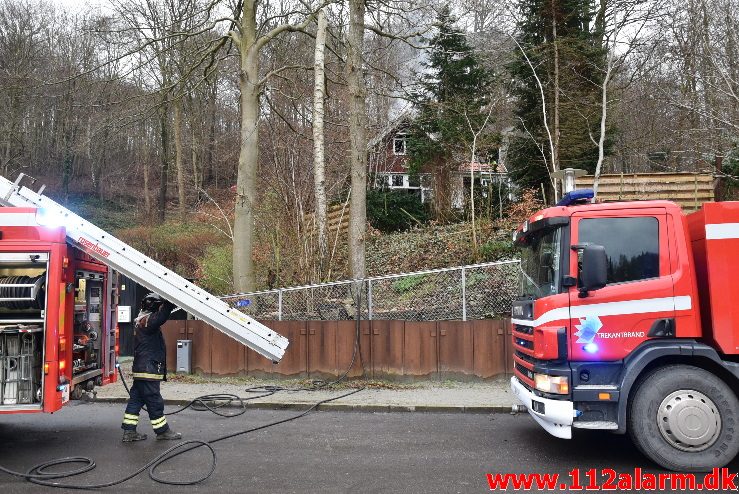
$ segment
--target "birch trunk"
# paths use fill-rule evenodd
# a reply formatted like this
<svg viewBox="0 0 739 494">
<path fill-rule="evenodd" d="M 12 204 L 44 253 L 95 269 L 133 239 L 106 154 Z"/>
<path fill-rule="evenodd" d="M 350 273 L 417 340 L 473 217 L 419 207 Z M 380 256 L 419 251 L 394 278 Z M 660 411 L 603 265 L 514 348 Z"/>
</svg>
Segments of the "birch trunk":
<svg viewBox="0 0 739 494">
<path fill-rule="evenodd" d="M 366 220 L 366 194 L 367 142 L 365 121 L 366 117 L 366 89 L 363 74 L 362 64 L 365 6 L 364 0 L 349 0 L 350 19 L 346 67 L 350 104 L 349 124 L 350 136 L 351 200 L 349 224 L 349 240 L 351 276 L 356 279 L 365 278 L 365 242 Z"/>
<path fill-rule="evenodd" d="M 323 276 L 328 249 L 328 242 L 326 229 L 327 219 L 327 209 L 325 184 L 324 133 L 324 116 L 325 82 L 324 64 L 327 22 L 325 11 L 322 9 L 318 15 L 318 25 L 315 44 L 314 69 L 314 96 L 313 119 L 314 165 L 315 216 L 318 234 L 319 262 L 318 272 L 319 278 Z"/>
<path fill-rule="evenodd" d="M 600 126 L 600 134 L 598 144 L 598 160 L 595 169 L 593 187 L 594 195 L 595 199 L 597 196 L 603 161 L 604 161 L 604 153 L 607 117 L 607 91 L 613 67 L 613 55 L 609 45 L 607 59 L 606 72 L 601 90 L 601 100 L 602 108 Z"/>
</svg>

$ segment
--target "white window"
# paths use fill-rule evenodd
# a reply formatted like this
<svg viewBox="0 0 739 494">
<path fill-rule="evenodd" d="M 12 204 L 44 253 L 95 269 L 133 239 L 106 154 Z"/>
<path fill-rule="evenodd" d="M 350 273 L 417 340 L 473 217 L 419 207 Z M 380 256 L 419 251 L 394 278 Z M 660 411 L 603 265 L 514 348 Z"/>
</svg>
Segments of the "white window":
<svg viewBox="0 0 739 494">
<path fill-rule="evenodd" d="M 404 185 L 404 176 L 402 175 L 392 175 L 391 178 L 391 186 L 396 187 L 403 187 Z"/>
<path fill-rule="evenodd" d="M 407 141 L 407 136 L 403 134 L 398 134 L 393 139 L 393 155 L 406 155 Z"/>
</svg>

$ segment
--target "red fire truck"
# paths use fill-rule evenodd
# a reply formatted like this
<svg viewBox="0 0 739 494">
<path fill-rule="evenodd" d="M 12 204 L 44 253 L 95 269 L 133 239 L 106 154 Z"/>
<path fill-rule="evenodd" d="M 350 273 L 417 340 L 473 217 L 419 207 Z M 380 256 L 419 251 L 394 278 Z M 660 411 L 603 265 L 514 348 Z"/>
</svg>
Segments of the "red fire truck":
<svg viewBox="0 0 739 494">
<path fill-rule="evenodd" d="M 517 230 L 514 241 L 521 247 L 522 289 L 512 308 L 512 335 L 515 352 L 511 388 L 532 416 L 548 433 L 569 440 L 573 428 L 610 430 L 621 434 L 629 432 L 639 450 L 664 468 L 685 471 L 703 471 L 729 463 L 739 450 L 739 267 L 739 202 L 706 203 L 700 210 L 687 216 L 671 201 L 592 203 L 592 190 L 570 191 L 559 204 L 536 213 Z"/>
<path fill-rule="evenodd" d="M 115 364 L 118 348 L 118 332 L 115 325 L 116 297 L 115 277 L 109 268 L 68 243 L 64 226 L 49 227 L 38 225 L 36 208 L 0 208 L 0 413 L 55 412 L 70 399 L 70 393 L 78 398 L 82 391 L 116 381 Z"/>
</svg>

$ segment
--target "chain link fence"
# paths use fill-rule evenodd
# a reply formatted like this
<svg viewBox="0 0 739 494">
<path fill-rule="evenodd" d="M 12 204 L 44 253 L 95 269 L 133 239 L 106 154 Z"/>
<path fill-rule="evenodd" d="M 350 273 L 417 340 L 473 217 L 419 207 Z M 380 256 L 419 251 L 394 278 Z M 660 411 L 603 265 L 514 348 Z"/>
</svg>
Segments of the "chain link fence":
<svg viewBox="0 0 739 494">
<path fill-rule="evenodd" d="M 519 284 L 519 260 L 479 264 L 322 284 L 287 288 L 221 297 L 231 306 L 255 318 L 263 320 L 342 320 L 359 318 L 369 320 L 400 320 L 423 321 L 485 319 L 509 313 L 512 299 L 517 295 Z"/>
</svg>

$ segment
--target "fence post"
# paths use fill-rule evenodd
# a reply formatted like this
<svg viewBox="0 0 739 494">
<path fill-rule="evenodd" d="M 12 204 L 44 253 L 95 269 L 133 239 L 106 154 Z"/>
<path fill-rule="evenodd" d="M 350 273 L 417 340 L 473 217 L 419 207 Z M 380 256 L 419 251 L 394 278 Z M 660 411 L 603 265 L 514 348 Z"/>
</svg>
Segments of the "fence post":
<svg viewBox="0 0 739 494">
<path fill-rule="evenodd" d="M 465 321 L 467 320 L 466 293 L 466 270 L 463 266 L 461 269 L 462 295 L 462 320 Z"/>
<path fill-rule="evenodd" d="M 283 290 L 279 288 L 278 295 L 278 320 L 282 322 L 282 309 L 283 299 L 282 294 L 283 296 Z"/>
<path fill-rule="evenodd" d="M 373 313 L 373 309 L 372 302 L 373 304 L 372 291 L 372 283 L 371 279 L 367 279 L 368 287 L 368 301 L 367 299 L 368 305 L 368 320 L 372 320 Z"/>
</svg>

